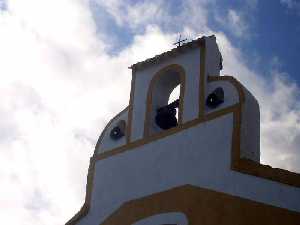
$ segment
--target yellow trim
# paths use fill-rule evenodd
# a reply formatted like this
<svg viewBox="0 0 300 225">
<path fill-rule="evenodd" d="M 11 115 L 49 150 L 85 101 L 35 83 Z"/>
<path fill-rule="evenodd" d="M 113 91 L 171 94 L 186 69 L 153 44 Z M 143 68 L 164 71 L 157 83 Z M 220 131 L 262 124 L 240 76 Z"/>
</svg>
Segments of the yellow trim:
<svg viewBox="0 0 300 225">
<path fill-rule="evenodd" d="M 218 224 L 231 225 L 235 224 L 250 225 L 256 224 L 257 225 L 294 225 L 299 224 L 300 218 L 300 213 L 266 204 L 235 196 L 215 191 L 190 185 L 185 185 L 179 187 L 173 188 L 169 190 L 154 194 L 124 203 L 122 206 L 101 223 L 101 225 L 131 225 L 141 220 L 160 214 L 174 212 L 178 212 L 182 213 L 186 216 L 189 225 L 214 225 Z"/>
<path fill-rule="evenodd" d="M 109 151 L 99 154 L 94 159 L 99 160 L 110 157 L 114 155 L 133 150 L 137 147 L 148 143 L 168 136 L 207 121 L 209 121 L 221 116 L 225 115 L 229 113 L 233 113 L 233 118 L 232 151 L 232 169 L 236 170 L 240 172 L 245 173 L 286 184 L 293 186 L 300 187 L 300 174 L 294 173 L 286 170 L 280 169 L 274 169 L 269 166 L 267 166 L 245 159 L 240 159 L 240 137 L 241 127 L 242 105 L 245 101 L 245 95 L 243 90 L 243 86 L 234 78 L 230 76 L 217 76 L 213 77 L 208 77 L 208 82 L 212 82 L 221 80 L 225 80 L 232 83 L 238 91 L 239 95 L 239 103 L 229 107 L 216 111 L 210 113 L 205 115 L 204 118 L 198 118 L 194 120 L 189 121 L 181 125 L 160 133 L 138 140 L 126 145 L 118 147 Z M 280 172 L 280 175 L 276 174 Z"/>
<path fill-rule="evenodd" d="M 91 157 L 88 171 L 86 189 L 86 194 L 84 203 L 80 210 L 64 225 L 75 225 L 82 217 L 86 216 L 90 208 L 91 202 L 91 196 L 93 189 L 93 185 L 95 170 L 95 165 L 96 161 L 94 157 Z"/>
<path fill-rule="evenodd" d="M 102 153 L 95 156 L 95 159 L 98 160 L 104 159 L 128 151 L 136 150 L 136 148 L 140 146 L 160 139 L 181 131 L 195 126 L 202 123 L 209 121 L 227 114 L 232 112 L 239 107 L 239 103 L 235 105 L 231 106 L 223 109 L 219 111 L 216 111 L 206 115 L 204 118 L 200 119 L 198 118 L 187 122 L 179 126 L 170 129 L 163 132 L 158 133 L 145 138 L 134 141 L 126 145 L 118 147 L 108 151 Z"/>
<path fill-rule="evenodd" d="M 93 183 L 93 179 L 96 161 L 129 151 L 136 150 L 137 147 L 151 142 L 168 136 L 197 125 L 204 122 L 209 121 L 227 114 L 229 113 L 233 113 L 233 122 L 231 166 L 232 170 L 274 181 L 292 186 L 299 187 L 300 189 L 300 174 L 281 169 L 277 169 L 246 159 L 240 159 L 240 138 L 241 126 L 242 106 L 245 101 L 245 96 L 242 85 L 234 78 L 229 76 L 217 76 L 213 77 L 208 77 L 207 81 L 212 82 L 222 80 L 230 81 L 238 91 L 239 95 L 239 103 L 229 107 L 207 114 L 203 117 L 190 121 L 168 130 L 140 140 L 135 141 L 98 155 L 94 155 L 91 159 L 88 175 L 86 196 L 84 205 L 81 209 L 66 225 L 75 225 L 80 219 L 86 215 L 89 209 Z M 129 110 L 129 121 L 131 121 L 133 93 L 131 95 Z M 134 80 L 135 75 L 133 75 L 132 89 L 134 87 Z M 128 133 L 130 132 L 130 124 L 128 121 Z"/>
<path fill-rule="evenodd" d="M 200 119 L 204 116 L 205 106 L 205 69 L 206 57 L 205 52 L 206 54 L 206 49 L 205 38 L 200 38 L 202 39 L 198 39 L 197 45 L 200 50 L 200 61 L 199 88 L 199 111 L 198 115 Z M 136 70 L 139 68 L 133 67 L 132 68 L 132 75 L 131 88 L 129 106 L 128 120 L 127 133 L 126 137 L 127 139 L 126 143 L 128 144 L 131 142 L 132 124 L 132 119 L 133 115 L 132 115 L 134 100 L 135 85 L 136 77 Z M 183 85 L 181 85 L 181 88 L 180 93 L 185 93 L 185 91 Z M 183 121 L 182 114 L 179 118 L 179 123 L 180 125 Z M 144 137 L 148 135 L 146 130 L 146 133 L 145 131 L 145 127 L 149 125 L 144 126 Z M 147 103 L 147 110 L 149 106 Z M 148 100 L 148 96 L 147 94 L 147 98 Z M 183 100 L 182 103 L 183 105 Z"/>
<path fill-rule="evenodd" d="M 241 128 L 242 106 L 245 101 L 245 97 L 244 88 L 235 78 L 228 76 L 217 76 L 213 77 L 208 77 L 208 82 L 211 82 L 221 80 L 226 80 L 230 82 L 234 85 L 237 90 L 239 94 L 239 100 L 240 104 L 233 110 L 234 115 L 233 128 L 232 141 L 231 166 L 232 170 L 251 175 L 274 181 L 296 187 L 300 187 L 300 174 L 288 171 L 283 169 L 273 168 L 270 166 L 264 165 L 254 161 L 247 159 L 240 158 L 240 154 L 241 150 L 240 148 L 241 144 L 240 145 L 241 137 Z"/>
<path fill-rule="evenodd" d="M 157 81 L 158 81 L 160 77 L 165 75 L 166 72 L 170 70 L 174 71 L 179 73 L 180 79 L 180 93 L 179 100 L 178 121 L 178 125 L 182 125 L 183 116 L 183 112 L 184 106 L 183 108 L 184 102 L 185 88 L 186 76 L 185 71 L 183 67 L 177 64 L 171 64 L 159 70 L 151 79 L 147 94 L 146 112 L 145 116 L 144 127 L 144 132 L 143 136 L 144 138 L 149 136 L 150 122 L 150 117 L 152 110 L 152 104 L 153 90 Z M 161 132 L 165 132 L 167 131 L 163 131 Z"/>
</svg>

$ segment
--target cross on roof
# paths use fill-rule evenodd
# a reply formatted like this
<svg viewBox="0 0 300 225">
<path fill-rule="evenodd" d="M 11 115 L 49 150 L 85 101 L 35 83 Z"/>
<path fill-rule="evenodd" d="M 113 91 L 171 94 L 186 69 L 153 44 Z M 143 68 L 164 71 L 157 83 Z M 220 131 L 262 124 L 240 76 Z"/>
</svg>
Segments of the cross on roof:
<svg viewBox="0 0 300 225">
<path fill-rule="evenodd" d="M 177 45 L 177 47 L 179 47 L 183 45 L 181 44 L 187 40 L 188 39 L 181 39 L 181 33 L 177 42 L 173 43 L 173 45 Z"/>
</svg>

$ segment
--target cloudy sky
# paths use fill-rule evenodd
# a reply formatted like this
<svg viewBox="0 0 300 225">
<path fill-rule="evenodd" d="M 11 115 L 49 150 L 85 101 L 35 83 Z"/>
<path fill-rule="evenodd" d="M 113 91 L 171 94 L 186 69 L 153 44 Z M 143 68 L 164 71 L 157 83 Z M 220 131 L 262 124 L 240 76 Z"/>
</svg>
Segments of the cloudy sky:
<svg viewBox="0 0 300 225">
<path fill-rule="evenodd" d="M 114 0 L 0 0 L 0 130 L 0 218 L 2 224 L 13 225 L 62 225 L 81 207 L 84 199 L 87 168 L 97 139 L 105 125 L 112 116 L 127 106 L 129 98 L 131 71 L 127 69 L 131 64 L 169 49 L 180 33 L 189 40 L 205 35 L 215 34 L 224 59 L 224 68 L 222 73 L 235 76 L 254 93 L 261 105 L 261 148 L 262 162 L 274 166 L 300 172 L 300 104 L 299 95 L 300 77 L 298 73 L 300 41 L 300 4 L 298 0 L 268 0 L 264 1 L 248 0 L 227 1 L 215 0 L 154 0 L 148 1 Z"/>
</svg>

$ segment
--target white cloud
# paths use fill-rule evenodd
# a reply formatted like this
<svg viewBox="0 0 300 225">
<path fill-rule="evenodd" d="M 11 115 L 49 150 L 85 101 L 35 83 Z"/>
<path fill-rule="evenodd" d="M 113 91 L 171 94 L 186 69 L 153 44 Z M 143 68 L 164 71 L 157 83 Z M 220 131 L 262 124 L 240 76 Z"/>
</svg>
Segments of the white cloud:
<svg viewBox="0 0 300 225">
<path fill-rule="evenodd" d="M 4 224 L 61 224 L 69 218 L 82 202 L 84 195 L 84 185 L 89 158 L 93 151 L 94 144 L 104 123 L 112 113 L 116 113 L 122 106 L 126 105 L 128 93 L 130 80 L 129 71 L 119 71 L 114 67 L 117 59 L 108 58 L 101 48 L 102 42 L 96 38 L 94 25 L 88 6 L 82 1 L 8 1 L 8 9 L 0 17 L 0 58 L 1 66 L 0 70 L 1 82 L 0 87 L 2 99 L 0 104 L 1 126 L 0 147 L 1 151 L 0 164 L 1 187 L 0 196 L 1 219 Z M 128 58 L 117 63 L 123 68 L 127 68 Z M 111 76 L 118 76 L 118 80 L 114 82 Z M 112 91 L 111 98 L 104 97 Z M 110 106 L 112 102 L 115 106 Z"/>
<path fill-rule="evenodd" d="M 263 75 L 253 71 L 247 67 L 243 54 L 231 44 L 224 34 L 218 33 L 217 35 L 224 61 L 224 69 L 223 73 L 232 75 L 238 78 L 242 83 L 246 85 L 259 101 L 261 116 L 261 156 L 262 163 L 268 164 L 277 167 L 288 169 L 294 171 L 300 171 L 300 156 L 297 150 L 299 144 L 300 126 L 300 103 L 298 99 L 300 89 L 296 84 L 292 82 L 288 75 L 276 69 L 278 64 L 278 59 L 276 59 L 275 69 L 270 71 L 270 78 L 265 78 Z"/>
<path fill-rule="evenodd" d="M 277 70 L 272 71 L 273 78 L 270 82 L 247 67 L 241 52 L 233 46 L 223 33 L 214 31 L 207 26 L 208 14 L 206 7 L 212 1 L 185 1 L 182 12 L 174 20 L 168 11 L 162 12 L 161 4 L 167 4 L 162 1 L 136 4 L 132 8 L 120 1 L 112 0 L 101 2 L 121 26 L 135 30 L 144 29 L 134 34 L 132 44 L 121 50 L 119 54 L 112 56 L 106 52 L 106 42 L 96 34 L 97 28 L 92 16 L 88 0 L 9 0 L 7 4 L 7 10 L 0 12 L 0 93 L 2 97 L 0 103 L 0 126 L 1 130 L 0 141 L 0 203 L 2 224 L 28 225 L 43 224 L 48 225 L 63 224 L 79 209 L 83 201 L 88 163 L 97 139 L 106 122 L 116 113 L 128 104 L 131 74 L 127 67 L 131 64 L 169 49 L 176 38 L 178 30 L 163 32 L 164 23 L 181 24 L 180 32 L 191 35 L 216 33 L 224 58 L 224 72 L 238 77 L 260 100 L 262 112 L 262 148 L 264 161 L 297 171 L 300 159 L 295 149 L 299 141 L 299 104 L 296 97 L 299 88 L 286 79 L 284 73 Z M 147 8 L 143 21 L 138 19 Z"/>
<path fill-rule="evenodd" d="M 154 25 L 162 27 L 166 30 L 177 30 L 184 31 L 185 29 L 190 31 L 197 30 L 203 32 L 208 31 L 207 22 L 208 18 L 207 11 L 207 7 L 215 4 L 215 0 L 185 0 L 176 12 L 171 13 L 172 9 L 176 8 L 175 4 L 180 4 L 169 1 L 158 0 L 148 1 L 137 1 L 134 3 L 129 0 L 120 1 L 118 0 L 94 0 L 98 5 L 106 10 L 113 18 L 119 26 L 123 26 L 137 33 L 143 32 L 145 27 L 149 25 Z M 187 37 L 193 35 L 193 33 L 186 33 Z"/>
<path fill-rule="evenodd" d="M 23 1 L 9 1 L 9 8 L 0 18 L 0 59 L 1 63 L 0 74 L 1 78 L 0 91 L 2 98 L 0 105 L 1 125 L 0 146 L 1 151 L 0 164 L 0 175 L 2 183 L 0 194 L 0 207 L 4 213 L 1 218 L 4 224 L 61 224 L 67 221 L 81 205 L 84 198 L 86 176 L 89 159 L 101 130 L 110 117 L 128 104 L 131 73 L 127 68 L 132 63 L 154 55 L 168 49 L 173 37 L 162 34 L 159 28 L 150 25 L 145 31 L 144 36 L 135 36 L 133 46 L 123 51 L 116 57 L 111 57 L 104 51 L 105 43 L 98 39 L 95 33 L 95 27 L 88 6 L 79 1 L 46 1 L 42 2 L 33 0 L 24 5 Z M 52 19 L 53 12 L 58 5 L 66 5 L 63 9 L 56 9 L 56 17 Z M 34 8 L 28 7 L 35 4 Z"/>
<path fill-rule="evenodd" d="M 146 23 L 153 23 L 159 21 L 163 14 L 166 7 L 166 3 L 160 0 L 157 0 L 150 2 L 143 1 L 143 2 L 130 3 L 129 1 L 108 0 L 95 0 L 100 6 L 105 8 L 108 12 L 108 13 L 112 15 L 116 22 L 120 26 L 125 26 L 129 28 L 133 28 L 134 29 L 141 25 L 143 25 Z"/>
<path fill-rule="evenodd" d="M 227 19 L 232 30 L 235 35 L 239 37 L 243 36 L 243 35 L 247 29 L 246 23 L 243 20 L 241 16 L 241 15 L 238 14 L 236 10 L 230 9 L 228 12 Z"/>
<path fill-rule="evenodd" d="M 242 11 L 238 11 L 233 9 L 228 9 L 226 16 L 223 17 L 216 13 L 215 18 L 217 22 L 224 26 L 224 30 L 228 30 L 234 35 L 239 38 L 247 38 L 249 35 L 248 29 L 249 29 L 248 25 L 245 20 L 245 16 Z"/>
<path fill-rule="evenodd" d="M 300 2 L 299 2 L 295 0 L 280 0 L 280 3 L 286 7 L 290 10 L 292 10 L 299 14 L 300 14 Z"/>
</svg>

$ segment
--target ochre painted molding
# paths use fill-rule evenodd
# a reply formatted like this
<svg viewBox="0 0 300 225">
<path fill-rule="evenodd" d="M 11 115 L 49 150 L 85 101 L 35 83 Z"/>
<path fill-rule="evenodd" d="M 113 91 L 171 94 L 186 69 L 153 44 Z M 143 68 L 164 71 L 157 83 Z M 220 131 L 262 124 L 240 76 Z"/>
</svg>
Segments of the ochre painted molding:
<svg viewBox="0 0 300 225">
<path fill-rule="evenodd" d="M 104 221 L 100 225 L 131 225 L 136 222 L 154 215 L 173 212 L 181 212 L 187 217 L 189 225 L 214 225 L 218 224 L 229 225 L 300 225 L 300 213 L 246 199 L 223 193 L 189 185 L 185 185 L 178 187 L 125 203 Z"/>
<path fill-rule="evenodd" d="M 232 106 L 216 111 L 207 114 L 202 118 L 195 119 L 173 128 L 145 138 L 135 141 L 123 146 L 118 147 L 109 151 L 104 152 L 95 156 L 96 160 L 100 160 L 106 158 L 131 150 L 135 150 L 137 147 L 168 136 L 207 121 L 209 121 L 227 114 L 229 113 L 233 113 L 233 118 L 232 151 L 232 169 L 240 172 L 249 174 L 271 180 L 286 184 L 293 186 L 300 187 L 299 183 L 300 175 L 296 173 L 281 169 L 280 176 L 276 173 L 280 170 L 254 162 L 251 163 L 250 167 L 248 162 L 252 160 L 247 160 L 248 163 L 246 165 L 244 159 L 240 159 L 240 141 L 242 105 L 245 101 L 245 95 L 243 90 L 243 86 L 234 78 L 229 76 L 216 76 L 212 77 L 208 77 L 208 82 L 212 82 L 220 80 L 225 80 L 231 82 L 236 88 L 239 94 L 239 100 L 240 102 Z M 246 172 L 246 168 L 251 170 L 247 171 Z"/>
<path fill-rule="evenodd" d="M 161 77 L 162 76 L 166 76 L 167 71 L 177 72 L 180 78 L 180 91 L 179 102 L 178 119 L 178 123 L 179 127 L 182 124 L 183 112 L 184 99 L 186 82 L 186 75 L 185 71 L 183 67 L 177 64 L 171 64 L 159 70 L 152 78 L 149 85 L 147 95 L 146 112 L 144 124 L 144 132 L 143 136 L 144 138 L 149 136 L 150 128 L 150 124 L 152 108 L 153 108 L 152 102 L 153 98 L 153 93 L 155 86 Z"/>
<path fill-rule="evenodd" d="M 95 159 L 98 160 L 104 159 L 128 151 L 133 151 L 138 150 L 135 148 L 163 138 L 184 130 L 195 126 L 201 123 L 203 123 L 209 121 L 227 114 L 230 113 L 236 109 L 240 105 L 238 104 L 235 105 L 231 106 L 220 111 L 216 111 L 206 115 L 204 118 L 200 119 L 198 118 L 187 122 L 179 126 L 170 129 L 150 136 L 145 138 L 134 141 L 126 145 L 122 146 L 116 148 L 102 153 L 97 155 L 95 155 Z"/>
<path fill-rule="evenodd" d="M 200 64 L 199 85 L 199 118 L 203 117 L 204 113 L 205 105 L 205 71 L 206 55 L 205 57 L 206 49 L 205 38 L 201 38 L 196 42 L 197 44 L 197 48 L 200 49 Z M 126 138 L 127 136 L 127 144 L 131 143 L 132 121 L 132 114 L 134 99 L 134 98 L 136 75 L 137 68 L 133 67 L 132 68 L 132 74 L 131 89 L 129 105 L 128 122 L 127 132 Z M 148 136 L 147 132 L 148 128 L 147 121 L 147 114 L 145 117 L 144 132 L 143 137 L 147 137 Z M 178 118 L 179 126 L 182 122 L 183 110 L 182 110 L 181 116 L 179 113 Z M 181 85 L 180 93 L 185 93 L 185 86 Z M 182 109 L 183 109 L 183 101 L 180 101 L 180 102 Z M 167 68 L 165 67 L 160 70 L 166 70 Z M 147 110 L 149 106 L 149 104 L 148 103 L 146 106 Z M 148 94 L 147 96 L 147 103 L 148 101 Z M 179 49 L 175 51 L 180 51 L 180 49 Z M 184 99 L 184 96 L 181 97 Z"/>
<path fill-rule="evenodd" d="M 88 214 L 90 208 L 91 202 L 91 196 L 93 189 L 93 185 L 95 170 L 95 165 L 96 161 L 94 157 L 91 157 L 90 159 L 90 163 L 88 171 L 87 181 L 86 188 L 86 192 L 85 201 L 83 205 L 79 211 L 64 225 L 74 225 L 82 218 Z"/>
<path fill-rule="evenodd" d="M 154 141 L 168 136 L 189 128 L 193 127 L 201 123 L 212 120 L 232 112 L 238 108 L 240 104 L 237 104 L 230 107 L 224 109 L 220 111 L 213 112 L 205 116 L 205 118 L 199 119 L 200 118 L 185 123 L 181 125 L 157 134 L 146 138 L 135 141 L 123 146 L 118 147 L 112 150 L 104 152 L 100 154 L 96 154 L 91 158 L 90 167 L 88 174 L 87 183 L 86 190 L 87 188 L 85 202 L 83 206 L 80 210 L 70 221 L 65 224 L 68 225 L 74 225 L 83 217 L 87 214 L 90 206 L 91 196 L 92 191 L 93 187 L 93 181 L 95 164 L 98 160 L 102 160 L 127 151 L 136 150 L 136 148 L 140 146 Z"/>
<path fill-rule="evenodd" d="M 242 158 L 232 164 L 232 169 L 237 171 L 251 175 L 256 176 L 275 181 L 286 184 L 291 186 L 300 187 L 300 174 L 291 172 L 283 169 L 277 168 L 272 168 L 271 166 L 260 164 L 254 161 L 248 159 L 244 159 Z"/>
<path fill-rule="evenodd" d="M 245 101 L 244 87 L 236 79 L 230 76 L 209 76 L 206 81 L 211 82 L 223 80 L 231 82 L 235 87 L 239 94 L 239 103 L 223 109 L 209 113 L 196 119 L 192 120 L 173 128 L 136 141 L 130 142 L 128 141 L 126 145 L 118 147 L 109 151 L 104 152 L 100 154 L 95 154 L 91 160 L 87 181 L 87 188 L 85 202 L 81 210 L 65 225 L 74 225 L 83 217 L 87 214 L 90 206 L 90 201 L 93 185 L 94 168 L 97 161 L 128 151 L 135 151 L 137 147 L 168 136 L 183 130 L 228 114 L 233 112 L 233 122 L 231 164 L 231 168 L 236 171 L 274 181 L 300 188 L 300 174 L 281 169 L 275 169 L 269 166 L 263 165 L 247 159 L 240 159 L 240 140 L 241 126 L 242 106 Z M 293 212 L 271 206 L 264 207 L 257 215 L 253 215 L 251 210 L 255 210 L 265 204 L 252 202 L 250 208 L 245 207 L 239 212 L 243 215 L 249 211 L 253 218 L 258 218 L 258 216 L 270 219 L 270 217 L 263 217 L 266 215 L 272 215 L 275 219 L 273 220 L 255 220 L 255 223 L 249 218 L 252 223 L 247 223 L 247 221 L 243 221 L 243 224 L 270 224 L 287 225 L 291 224 L 300 225 L 300 222 L 296 223 L 295 221 L 299 221 L 299 213 L 293 213 Z M 131 93 L 128 117 L 128 128 L 127 132 L 130 141 L 131 124 L 132 116 L 133 93 Z M 205 222 L 201 224 L 231 224 L 241 224 L 233 221 L 226 223 L 222 221 L 211 223 Z M 134 90 L 134 83 L 135 75 L 133 75 L 132 90 Z M 231 208 L 232 212 L 238 211 L 238 208 Z M 234 206 L 239 208 L 241 203 L 235 204 Z M 280 222 L 280 218 L 285 218 L 284 222 Z M 201 223 L 189 223 L 197 225 Z M 114 223 L 108 223 L 110 225 L 114 225 Z M 108 224 L 107 221 L 102 225 Z M 155 207 L 161 207 L 159 204 Z M 126 225 L 125 223 L 121 223 L 122 225 Z M 227 218 L 225 214 L 223 215 Z M 260 223 L 262 221 L 265 223 Z"/>
<path fill-rule="evenodd" d="M 241 121 L 242 113 L 242 106 L 245 101 L 245 97 L 244 88 L 235 78 L 228 76 L 216 76 L 212 77 L 208 77 L 208 81 L 211 82 L 221 80 L 226 80 L 232 83 L 236 88 L 239 94 L 239 99 L 240 103 L 233 111 L 234 115 L 233 130 L 232 139 L 231 168 L 236 171 L 247 174 L 278 182 L 286 184 L 291 186 L 300 187 L 300 174 L 277 168 L 273 168 L 270 166 L 261 164 L 257 162 L 247 159 L 241 158 L 240 155 L 241 150 L 240 148 L 241 144 L 240 143 L 241 139 L 240 134 L 241 136 L 241 127 L 242 119 Z"/>
</svg>

